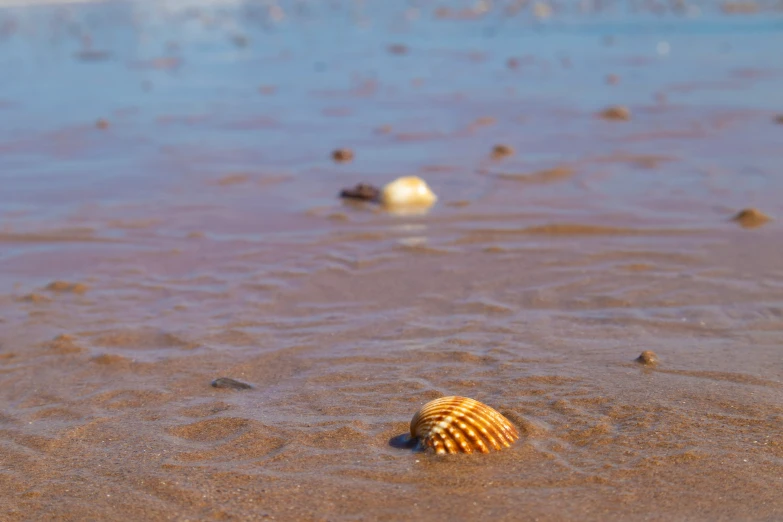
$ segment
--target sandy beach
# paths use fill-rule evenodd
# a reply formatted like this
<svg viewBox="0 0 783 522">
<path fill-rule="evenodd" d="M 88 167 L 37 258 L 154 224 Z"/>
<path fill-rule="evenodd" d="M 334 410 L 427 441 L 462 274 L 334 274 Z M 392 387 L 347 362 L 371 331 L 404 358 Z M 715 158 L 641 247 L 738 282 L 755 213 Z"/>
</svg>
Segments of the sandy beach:
<svg viewBox="0 0 783 522">
<path fill-rule="evenodd" d="M 0 489 L 0 521 L 256 520 L 775 521 L 783 518 L 783 8 L 779 2 L 410 2 L 293 0 L 273 2 L 200 2 L 0 3 Z M 494 407 L 517 427 L 521 440 L 500 453 L 438 456 L 401 444 L 416 410 L 434 398 L 468 396 Z M 428 212 L 405 215 L 337 196 L 359 182 L 379 186 L 409 174 L 424 178 L 439 198 Z M 657 364 L 636 361 L 643 351 L 655 352 Z M 250 386 L 212 386 L 221 377 Z"/>
</svg>

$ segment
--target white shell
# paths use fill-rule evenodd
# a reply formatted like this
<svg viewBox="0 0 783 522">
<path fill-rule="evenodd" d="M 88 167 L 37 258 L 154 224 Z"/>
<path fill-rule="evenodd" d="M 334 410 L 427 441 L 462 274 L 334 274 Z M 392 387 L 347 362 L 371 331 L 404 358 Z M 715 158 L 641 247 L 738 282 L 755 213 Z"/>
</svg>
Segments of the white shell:
<svg viewBox="0 0 783 522">
<path fill-rule="evenodd" d="M 392 209 L 417 208 L 429 208 L 437 201 L 437 197 L 432 191 L 424 180 L 415 176 L 407 176 L 396 179 L 383 187 L 381 195 L 381 202 L 383 206 Z"/>
</svg>

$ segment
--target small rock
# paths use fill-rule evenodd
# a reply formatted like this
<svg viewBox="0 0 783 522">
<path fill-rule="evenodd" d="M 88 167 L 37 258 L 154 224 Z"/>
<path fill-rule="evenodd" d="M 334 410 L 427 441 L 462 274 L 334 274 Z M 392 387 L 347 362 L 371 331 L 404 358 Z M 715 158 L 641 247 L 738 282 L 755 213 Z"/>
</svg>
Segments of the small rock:
<svg viewBox="0 0 783 522">
<path fill-rule="evenodd" d="M 343 148 L 333 151 L 332 156 L 333 159 L 338 162 L 345 162 L 352 161 L 354 157 L 354 154 L 352 150 Z"/>
<path fill-rule="evenodd" d="M 614 85 L 619 84 L 620 80 L 619 76 L 615 74 L 608 74 L 606 78 L 606 83 L 610 85 Z"/>
<path fill-rule="evenodd" d="M 656 355 L 653 351 L 645 350 L 634 360 L 638 363 L 647 366 L 656 366 L 659 361 L 657 354 Z"/>
<path fill-rule="evenodd" d="M 231 39 L 234 44 L 238 47 L 245 47 L 249 44 L 249 40 L 246 36 L 239 34 L 238 35 L 234 35 Z"/>
<path fill-rule="evenodd" d="M 511 146 L 503 144 L 498 144 L 493 147 L 492 156 L 497 159 L 513 155 L 515 151 Z"/>
<path fill-rule="evenodd" d="M 487 126 L 496 124 L 497 120 L 493 117 L 489 116 L 484 116 L 476 119 L 473 123 L 474 125 L 479 126 Z"/>
<path fill-rule="evenodd" d="M 759 227 L 766 223 L 772 219 L 757 209 L 753 208 L 748 208 L 739 212 L 731 218 L 744 228 L 754 228 Z"/>
<path fill-rule="evenodd" d="M 607 120 L 620 121 L 627 121 L 631 119 L 631 114 L 630 110 L 626 107 L 622 106 L 613 106 L 605 109 L 600 113 L 600 117 Z"/>
<path fill-rule="evenodd" d="M 46 289 L 50 291 L 59 293 L 68 292 L 79 294 L 84 294 L 88 290 L 88 286 L 81 283 L 71 283 L 64 281 L 55 281 L 47 285 Z"/>
<path fill-rule="evenodd" d="M 778 114 L 774 119 L 775 123 L 783 125 L 783 114 Z"/>
<path fill-rule="evenodd" d="M 362 201 L 379 201 L 380 197 L 380 191 L 378 188 L 368 184 L 360 183 L 351 189 L 343 189 L 340 194 L 341 198 L 361 200 Z"/>
<path fill-rule="evenodd" d="M 254 387 L 252 385 L 226 377 L 222 377 L 212 381 L 211 386 L 217 388 L 221 389 L 242 390 L 252 389 Z"/>
<path fill-rule="evenodd" d="M 132 363 L 133 361 L 126 357 L 120 355 L 112 354 L 102 354 L 92 358 L 91 361 L 95 363 L 100 365 L 115 366 L 126 366 Z"/>
<path fill-rule="evenodd" d="M 108 128 L 109 127 L 109 123 L 107 120 L 103 119 L 98 119 L 96 122 L 96 127 L 99 129 L 104 130 Z"/>
<path fill-rule="evenodd" d="M 387 49 L 389 53 L 397 55 L 403 55 L 408 53 L 408 47 L 403 44 L 391 44 L 393 45 L 389 45 Z"/>
</svg>

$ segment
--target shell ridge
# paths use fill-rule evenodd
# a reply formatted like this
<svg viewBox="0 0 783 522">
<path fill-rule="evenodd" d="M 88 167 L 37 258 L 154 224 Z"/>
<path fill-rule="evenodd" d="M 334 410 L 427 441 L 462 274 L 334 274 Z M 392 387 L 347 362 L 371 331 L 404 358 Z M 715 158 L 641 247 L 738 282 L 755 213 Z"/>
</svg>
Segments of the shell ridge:
<svg viewBox="0 0 783 522">
<path fill-rule="evenodd" d="M 476 411 L 475 404 L 470 404 L 463 406 L 461 405 L 457 407 L 463 414 L 460 420 L 470 428 L 470 431 L 465 432 L 466 437 L 479 447 L 480 452 L 487 453 L 486 442 L 489 442 L 498 450 L 497 444 L 493 444 L 492 441 L 483 441 L 481 436 L 486 429 L 485 424 L 481 422 L 481 417 L 480 413 Z"/>
<path fill-rule="evenodd" d="M 485 416 L 481 415 L 486 412 L 472 410 L 468 418 L 472 421 L 471 423 L 476 433 L 476 437 L 477 441 L 483 438 L 483 442 L 492 446 L 495 450 L 500 450 L 502 446 L 498 442 L 492 434 L 493 428 L 492 424 L 486 420 Z"/>
</svg>

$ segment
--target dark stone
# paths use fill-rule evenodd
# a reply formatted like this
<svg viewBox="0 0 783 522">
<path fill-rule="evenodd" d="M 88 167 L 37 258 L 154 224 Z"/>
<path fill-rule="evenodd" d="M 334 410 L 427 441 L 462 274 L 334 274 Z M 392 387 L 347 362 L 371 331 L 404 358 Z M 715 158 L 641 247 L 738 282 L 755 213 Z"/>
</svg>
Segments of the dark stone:
<svg viewBox="0 0 783 522">
<path fill-rule="evenodd" d="M 361 200 L 362 201 L 378 201 L 380 197 L 380 191 L 378 188 L 368 184 L 360 183 L 355 186 L 355 187 L 347 189 L 343 189 L 340 194 L 341 198 Z"/>
<path fill-rule="evenodd" d="M 211 385 L 216 388 L 225 389 L 240 390 L 245 390 L 254 388 L 252 385 L 226 377 L 222 377 L 212 381 Z"/>
</svg>

